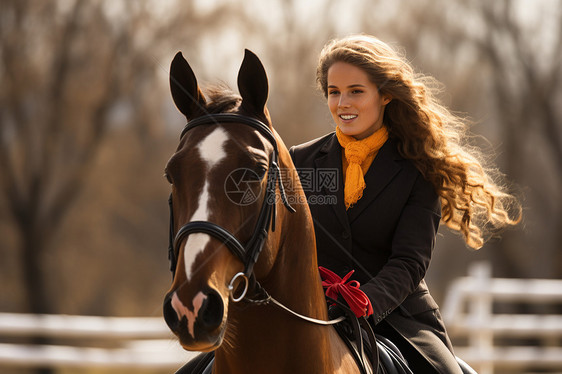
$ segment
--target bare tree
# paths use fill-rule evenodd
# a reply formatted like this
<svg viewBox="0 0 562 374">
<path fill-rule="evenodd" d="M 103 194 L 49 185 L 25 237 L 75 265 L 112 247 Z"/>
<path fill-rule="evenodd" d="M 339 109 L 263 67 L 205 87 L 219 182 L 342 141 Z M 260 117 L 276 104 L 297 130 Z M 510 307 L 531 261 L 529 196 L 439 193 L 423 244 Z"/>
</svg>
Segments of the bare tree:
<svg viewBox="0 0 562 374">
<path fill-rule="evenodd" d="M 92 82 L 84 65 L 87 60 L 79 64 L 76 50 L 80 48 L 80 33 L 85 31 L 79 20 L 87 6 L 83 1 L 76 2 L 61 21 L 55 21 L 61 12 L 54 3 L 33 3 L 15 1 L 2 3 L 2 61 L 4 76 L 0 122 L 0 140 L 2 144 L 0 156 L 2 184 L 17 229 L 20 234 L 22 263 L 27 265 L 24 282 L 27 291 L 30 311 L 37 313 L 53 312 L 45 290 L 46 278 L 41 265 L 44 253 L 66 210 L 75 198 L 91 160 L 107 127 L 107 115 L 115 91 L 112 80 Z M 71 102 L 70 86 L 79 83 L 91 82 L 90 92 L 100 90 L 104 93 L 90 98 L 93 102 L 86 112 L 83 105 Z M 112 45 L 107 52 L 109 58 L 114 57 L 117 46 Z M 102 69 L 110 68 L 110 62 L 105 60 Z M 109 91 L 110 97 L 103 97 Z"/>
<path fill-rule="evenodd" d="M 525 204 L 533 204 L 526 209 L 527 224 L 532 232 L 519 231 L 517 235 L 506 236 L 507 240 L 497 253 L 495 264 L 506 273 L 525 274 L 532 276 L 556 276 L 562 274 L 562 257 L 558 246 L 562 243 L 562 198 L 559 193 L 562 187 L 562 111 L 559 105 L 562 95 L 562 2 L 517 3 L 505 0 L 493 2 L 477 1 L 465 2 L 460 5 L 461 11 L 477 17 L 483 27 L 480 33 L 450 25 L 450 29 L 458 33 L 460 43 L 472 46 L 489 71 L 490 98 L 497 107 L 496 118 L 501 126 L 505 172 L 523 186 L 527 186 Z M 530 263 L 537 264 L 533 269 Z M 519 252 L 514 251 L 519 246 Z"/>
<path fill-rule="evenodd" d="M 101 144 L 115 126 L 135 126 L 140 136 L 146 137 L 155 121 L 161 125 L 161 108 L 164 92 L 158 90 L 160 78 L 166 72 L 160 61 L 174 40 L 177 49 L 194 46 L 197 34 L 220 23 L 227 15 L 223 5 L 202 16 L 192 4 L 168 4 L 167 14 L 155 14 L 155 3 L 149 1 L 137 2 L 89 1 L 80 0 L 65 2 L 48 1 L 42 2 L 7 0 L 0 3 L 0 85 L 0 180 L 1 190 L 19 237 L 23 280 L 29 312 L 46 313 L 57 311 L 50 295 L 44 260 L 62 223 L 82 190 Z"/>
<path fill-rule="evenodd" d="M 489 253 L 497 273 L 508 276 L 539 276 L 556 277 L 562 274 L 562 259 L 559 248 L 562 238 L 562 198 L 559 191 L 562 187 L 562 110 L 558 104 L 562 98 L 562 3 L 547 1 L 524 2 L 471 0 L 467 1 L 421 1 L 417 6 L 409 8 L 409 26 L 399 26 L 399 31 L 410 44 L 407 49 L 416 62 L 429 61 L 428 72 L 448 77 L 457 91 L 455 102 L 463 101 L 463 110 L 481 113 L 479 129 L 494 133 L 497 162 L 509 181 L 515 182 L 524 207 L 524 223 L 516 229 L 503 233 L 502 241 L 491 241 Z"/>
<path fill-rule="evenodd" d="M 240 25 L 237 31 L 243 39 L 242 47 L 253 49 L 264 62 L 270 79 L 270 92 L 268 106 L 273 119 L 274 125 L 289 146 L 312 138 L 328 131 L 329 122 L 321 120 L 326 112 L 315 95 L 315 64 L 322 45 L 330 38 L 334 37 L 336 32 L 335 22 L 329 22 L 334 14 L 335 1 L 329 0 L 322 2 L 322 6 L 312 7 L 305 2 L 293 0 L 274 0 L 265 2 L 257 0 L 249 2 L 241 10 L 241 14 L 230 15 L 237 18 Z"/>
<path fill-rule="evenodd" d="M 27 311 L 34 313 L 55 313 L 59 308 L 48 259 L 56 252 L 60 253 L 54 242 L 85 186 L 96 183 L 111 183 L 102 179 L 94 181 L 88 178 L 99 154 L 108 137 L 124 126 L 136 128 L 136 135 L 145 140 L 145 158 L 157 146 L 151 143 L 150 134 L 154 127 L 162 124 L 162 104 L 168 93 L 162 90 L 162 76 L 166 76 L 170 45 L 175 49 L 197 48 L 197 35 L 222 23 L 228 14 L 223 4 L 203 14 L 190 2 L 167 3 L 168 9 L 150 0 L 139 2 L 89 1 L 77 0 L 67 2 L 47 1 L 8 0 L 0 2 L 0 135 L 0 187 L 2 203 L 8 210 L 2 216 L 10 219 L 18 238 L 17 244 Z M 81 251 L 79 240 L 73 251 Z M 50 373 L 48 369 L 39 372 Z"/>
</svg>

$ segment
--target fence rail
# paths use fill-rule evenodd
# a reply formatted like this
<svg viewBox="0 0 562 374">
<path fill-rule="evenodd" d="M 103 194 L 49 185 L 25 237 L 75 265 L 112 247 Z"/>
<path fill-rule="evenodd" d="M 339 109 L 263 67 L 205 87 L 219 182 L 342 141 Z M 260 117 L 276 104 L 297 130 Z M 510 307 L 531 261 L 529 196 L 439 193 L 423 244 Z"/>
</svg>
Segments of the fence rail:
<svg viewBox="0 0 562 374">
<path fill-rule="evenodd" d="M 492 278 L 489 263 L 476 263 L 469 268 L 469 276 L 457 279 L 448 290 L 442 310 L 449 333 L 454 340 L 464 338 L 468 343 L 464 346 L 455 346 L 455 353 L 469 363 L 481 374 L 493 374 L 498 368 L 509 368 L 513 370 L 538 369 L 542 372 L 562 371 L 562 315 L 554 314 L 497 314 L 493 311 L 495 302 L 541 305 L 553 303 L 562 304 L 562 280 L 540 279 L 516 279 Z M 517 339 L 530 339 L 538 343 L 535 345 L 518 345 L 509 343 Z"/>
<path fill-rule="evenodd" d="M 165 324 L 161 317 L 135 317 L 131 318 L 115 317 L 54 315 L 39 315 L 0 313 L 0 338 L 4 340 L 25 337 L 42 337 L 54 340 L 76 340 L 77 346 L 50 344 L 0 343 L 0 367 L 35 367 L 100 368 L 161 369 L 174 370 L 193 357 L 192 353 L 186 352 L 182 349 Z M 99 347 L 104 344 L 109 347 Z"/>
</svg>

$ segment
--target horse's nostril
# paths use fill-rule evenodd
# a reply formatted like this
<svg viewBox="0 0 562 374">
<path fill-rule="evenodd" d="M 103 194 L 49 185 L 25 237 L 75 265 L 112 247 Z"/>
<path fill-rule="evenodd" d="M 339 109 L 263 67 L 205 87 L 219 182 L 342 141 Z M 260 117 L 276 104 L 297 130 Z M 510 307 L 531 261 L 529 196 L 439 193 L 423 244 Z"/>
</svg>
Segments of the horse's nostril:
<svg viewBox="0 0 562 374">
<path fill-rule="evenodd" d="M 166 322 L 169 328 L 173 331 L 177 331 L 177 330 L 179 326 L 179 320 L 176 312 L 172 306 L 171 299 L 170 297 L 166 297 L 163 307 L 163 315 Z"/>
<path fill-rule="evenodd" d="M 224 308 L 222 299 L 216 291 L 212 290 L 207 294 L 207 296 L 201 307 L 200 313 L 201 323 L 209 330 L 217 328 L 222 323 Z"/>
</svg>

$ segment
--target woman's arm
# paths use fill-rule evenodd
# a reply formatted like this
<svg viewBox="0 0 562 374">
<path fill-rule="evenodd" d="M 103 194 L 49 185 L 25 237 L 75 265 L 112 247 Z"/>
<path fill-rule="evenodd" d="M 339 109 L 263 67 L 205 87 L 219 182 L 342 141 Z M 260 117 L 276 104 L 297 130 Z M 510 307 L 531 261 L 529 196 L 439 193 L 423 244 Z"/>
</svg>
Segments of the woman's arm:
<svg viewBox="0 0 562 374">
<path fill-rule="evenodd" d="M 378 323 L 395 309 L 411 294 L 415 291 L 424 277 L 429 265 L 440 220 L 440 201 L 431 184 L 418 174 L 406 204 L 401 213 L 393 236 L 390 256 L 387 262 L 375 277 L 360 288 L 370 297 L 374 310 L 374 319 Z"/>
</svg>

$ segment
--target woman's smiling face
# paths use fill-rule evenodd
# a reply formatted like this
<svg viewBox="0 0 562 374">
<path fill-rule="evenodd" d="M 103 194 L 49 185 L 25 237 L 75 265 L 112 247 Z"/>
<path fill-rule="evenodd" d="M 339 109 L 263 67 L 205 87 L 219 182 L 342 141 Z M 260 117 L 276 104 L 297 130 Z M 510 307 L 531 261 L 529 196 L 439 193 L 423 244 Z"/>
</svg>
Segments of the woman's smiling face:
<svg viewBox="0 0 562 374">
<path fill-rule="evenodd" d="M 327 99 L 329 108 L 335 123 L 345 135 L 352 136 L 359 140 L 366 138 L 382 127 L 385 106 L 391 101 L 390 97 L 380 94 L 376 85 L 370 81 L 366 72 L 351 64 L 343 62 L 336 62 L 328 69 L 327 80 Z"/>
</svg>

